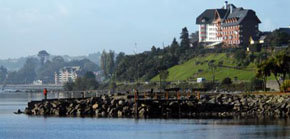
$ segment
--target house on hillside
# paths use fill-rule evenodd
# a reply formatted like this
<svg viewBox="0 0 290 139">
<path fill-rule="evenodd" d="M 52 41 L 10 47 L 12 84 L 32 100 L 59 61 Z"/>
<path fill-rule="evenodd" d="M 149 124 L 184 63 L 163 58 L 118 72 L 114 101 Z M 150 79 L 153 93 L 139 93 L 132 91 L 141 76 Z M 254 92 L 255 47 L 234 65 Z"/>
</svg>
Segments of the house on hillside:
<svg viewBox="0 0 290 139">
<path fill-rule="evenodd" d="M 247 46 L 249 43 L 250 37 L 258 37 L 259 33 L 259 25 L 261 22 L 254 11 L 250 9 L 245 9 L 241 7 L 237 8 L 234 4 L 230 4 L 226 1 L 224 6 L 219 9 L 208 9 L 204 11 L 201 15 L 197 17 L 196 22 L 199 26 L 199 42 L 204 43 L 208 45 L 218 44 L 223 43 L 227 47 L 240 46 L 242 45 Z"/>
<path fill-rule="evenodd" d="M 266 41 L 267 37 L 272 33 L 270 32 L 260 32 L 258 36 L 250 36 L 250 40 L 249 40 L 251 45 L 257 44 L 266 45 Z"/>
</svg>

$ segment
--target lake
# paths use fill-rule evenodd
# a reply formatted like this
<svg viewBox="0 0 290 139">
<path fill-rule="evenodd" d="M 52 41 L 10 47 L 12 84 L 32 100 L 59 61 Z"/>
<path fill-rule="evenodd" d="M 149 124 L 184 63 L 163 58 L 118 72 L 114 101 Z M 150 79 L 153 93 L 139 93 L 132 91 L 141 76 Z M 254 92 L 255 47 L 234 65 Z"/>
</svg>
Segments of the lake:
<svg viewBox="0 0 290 139">
<path fill-rule="evenodd" d="M 10 139 L 19 138 L 27 139 L 34 138 L 45 139 L 49 138 L 72 139 L 86 138 L 111 139 L 128 139 L 132 138 L 145 139 L 159 139 L 163 138 L 170 139 L 204 138 L 220 138 L 224 139 L 243 138 L 290 138 L 290 121 L 286 119 L 273 120 L 265 119 L 266 120 L 248 119 L 241 120 L 235 119 L 173 119 L 169 120 L 161 119 L 143 119 L 139 120 L 133 119 L 111 119 L 89 118 L 80 118 L 40 117 L 23 115 L 16 115 L 12 113 L 19 109 L 24 110 L 30 98 L 26 94 L 14 93 L 0 93 L 0 138 Z"/>
</svg>

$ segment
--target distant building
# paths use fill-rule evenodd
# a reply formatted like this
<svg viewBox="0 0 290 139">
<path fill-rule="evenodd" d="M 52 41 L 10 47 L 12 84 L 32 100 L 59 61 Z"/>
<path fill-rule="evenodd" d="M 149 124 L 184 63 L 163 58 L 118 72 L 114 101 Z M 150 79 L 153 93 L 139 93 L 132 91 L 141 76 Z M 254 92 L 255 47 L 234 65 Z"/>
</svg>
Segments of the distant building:
<svg viewBox="0 0 290 139">
<path fill-rule="evenodd" d="M 197 78 L 197 83 L 200 83 L 205 82 L 205 78 Z"/>
<path fill-rule="evenodd" d="M 256 44 L 265 44 L 266 42 L 267 37 L 272 33 L 270 32 L 260 32 L 258 36 L 253 36 L 255 37 L 251 36 L 250 39 L 251 40 L 249 40 L 251 45 Z"/>
<path fill-rule="evenodd" d="M 43 81 L 41 80 L 35 80 L 34 82 L 33 80 L 33 85 L 42 85 L 43 83 Z"/>
<path fill-rule="evenodd" d="M 79 70 L 80 72 L 80 67 L 78 66 L 74 66 L 72 67 L 65 67 L 61 69 L 57 72 L 55 72 L 55 84 L 63 84 L 69 82 L 73 82 L 77 79 L 78 75 Z"/>
<path fill-rule="evenodd" d="M 258 26 L 261 22 L 254 11 L 250 9 L 243 9 L 242 7 L 238 8 L 234 5 L 230 4 L 226 1 L 224 6 L 220 9 L 208 9 L 201 14 L 201 15 L 197 17 L 196 22 L 199 26 L 199 42 L 201 43 L 216 44 L 223 43 L 226 45 L 236 45 L 234 46 L 243 45 L 248 45 L 251 36 L 254 37 L 258 37 L 259 33 L 259 26 Z"/>
</svg>

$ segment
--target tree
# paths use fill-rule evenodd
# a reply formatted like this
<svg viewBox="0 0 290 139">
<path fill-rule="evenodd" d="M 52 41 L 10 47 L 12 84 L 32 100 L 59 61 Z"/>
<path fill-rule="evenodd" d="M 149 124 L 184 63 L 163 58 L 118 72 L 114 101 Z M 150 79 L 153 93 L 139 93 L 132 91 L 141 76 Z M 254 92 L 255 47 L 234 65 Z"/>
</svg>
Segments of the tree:
<svg viewBox="0 0 290 139">
<path fill-rule="evenodd" d="M 256 75 L 256 77 L 261 78 L 263 81 L 263 86 L 264 84 L 263 88 L 265 92 L 266 90 L 267 77 L 271 76 L 271 72 L 270 67 L 271 69 L 270 65 L 271 66 L 269 63 L 269 61 L 265 60 L 267 61 L 265 61 L 260 64 L 259 63 L 257 67 L 258 69 Z"/>
<path fill-rule="evenodd" d="M 241 61 L 245 59 L 246 58 L 246 54 L 245 50 L 240 49 L 238 50 L 234 53 L 234 58 L 238 61 L 240 62 Z"/>
<path fill-rule="evenodd" d="M 14 77 L 17 77 L 15 78 L 10 78 L 10 76 L 7 77 L 14 80 L 12 80 L 13 83 L 24 84 L 32 83 L 36 78 L 37 77 L 36 70 L 37 66 L 39 62 L 38 59 L 34 58 L 28 58 L 25 63 L 23 67 L 17 72 L 16 71 Z"/>
<path fill-rule="evenodd" d="M 96 80 L 96 78 L 93 72 L 86 72 L 84 76 L 83 77 L 79 77 L 74 81 L 76 82 L 68 82 L 63 86 L 65 90 L 69 91 L 76 90 L 74 91 L 79 91 L 94 90 L 98 88 L 99 84 Z"/>
<path fill-rule="evenodd" d="M 102 69 L 106 78 L 108 75 L 107 70 L 108 72 L 107 67 L 107 53 L 105 50 L 102 52 L 101 59 L 101 63 L 100 61 L 101 65 L 101 69 Z"/>
<path fill-rule="evenodd" d="M 280 88 L 282 84 L 286 78 L 287 74 L 289 75 L 290 71 L 290 57 L 288 53 L 285 52 L 287 51 L 283 51 L 264 61 L 259 65 L 258 66 L 258 70 L 257 75 L 258 77 L 262 77 L 264 80 L 265 81 L 267 77 L 271 76 L 271 72 L 274 76 Z"/>
<path fill-rule="evenodd" d="M 72 82 L 68 82 L 64 84 L 64 87 L 63 85 L 64 90 L 69 91 L 73 91 L 74 87 L 74 83 Z"/>
<path fill-rule="evenodd" d="M 199 38 L 199 33 L 197 30 L 196 32 L 191 34 L 190 36 L 190 40 L 191 44 L 193 44 L 197 42 L 198 42 Z"/>
<path fill-rule="evenodd" d="M 280 52 L 282 53 L 278 53 L 274 58 L 273 56 L 270 60 L 269 58 L 269 62 L 271 66 L 271 71 L 274 75 L 276 80 L 279 85 L 280 89 L 282 84 L 286 78 L 286 75 L 290 73 L 290 57 L 288 53 L 288 55 L 284 52 Z"/>
<path fill-rule="evenodd" d="M 267 59 L 269 54 L 265 51 L 263 51 L 259 53 L 258 54 L 255 59 L 256 66 L 257 65 L 258 65 L 262 63 L 263 61 Z"/>
<path fill-rule="evenodd" d="M 3 83 L 5 81 L 8 74 L 8 72 L 7 68 L 3 67 L 5 66 L 0 66 L 0 83 Z"/>
<path fill-rule="evenodd" d="M 285 45 L 289 44 L 290 36 L 290 35 L 289 35 L 285 32 L 283 32 L 279 30 L 276 30 L 274 31 L 267 37 L 266 42 L 272 46 L 272 47 L 274 46 L 278 46 Z"/>
<path fill-rule="evenodd" d="M 232 83 L 232 82 L 231 78 L 227 77 L 223 79 L 222 84 L 225 85 L 231 85 Z"/>
<path fill-rule="evenodd" d="M 190 47 L 190 42 L 189 35 L 188 31 L 186 27 L 185 26 L 182 30 L 180 38 L 181 40 L 181 44 L 180 42 L 181 47 L 188 48 Z"/>
<path fill-rule="evenodd" d="M 151 51 L 152 53 L 156 53 L 157 50 L 155 46 L 152 46 Z"/>
<path fill-rule="evenodd" d="M 162 85 L 162 82 L 162 81 L 165 82 L 169 75 L 169 74 L 168 70 L 161 70 L 159 75 L 160 81 L 160 89 L 161 87 L 162 86 L 163 86 L 164 89 L 165 87 L 165 85 Z"/>
<path fill-rule="evenodd" d="M 103 51 L 101 58 L 101 67 L 103 71 L 106 78 L 111 78 L 113 73 L 114 73 L 115 65 L 115 55 L 114 51 L 112 51 L 110 50 L 108 54 L 106 51 Z"/>
<path fill-rule="evenodd" d="M 169 74 L 168 70 L 162 70 L 160 73 L 160 80 L 163 80 L 164 81 L 168 78 Z"/>
<path fill-rule="evenodd" d="M 49 53 L 47 51 L 43 50 L 41 52 L 40 50 L 37 56 L 40 58 L 41 65 L 43 65 L 49 56 Z"/>
<path fill-rule="evenodd" d="M 111 50 L 110 50 L 107 56 L 107 68 L 109 76 L 112 77 L 113 73 L 114 73 L 115 65 L 115 52 Z"/>
<path fill-rule="evenodd" d="M 171 44 L 169 50 L 170 48 L 170 51 L 171 55 L 178 56 L 178 51 L 177 50 L 179 47 L 179 45 L 176 39 L 177 38 L 174 38 Z"/>
<path fill-rule="evenodd" d="M 216 74 L 217 65 L 215 64 L 215 60 L 212 60 L 208 62 L 208 66 L 211 74 L 212 76 L 212 82 L 214 85 L 215 81 L 215 72 Z"/>
<path fill-rule="evenodd" d="M 124 52 L 120 52 L 117 56 L 116 59 L 115 66 L 117 66 L 125 57 L 125 53 Z"/>
</svg>

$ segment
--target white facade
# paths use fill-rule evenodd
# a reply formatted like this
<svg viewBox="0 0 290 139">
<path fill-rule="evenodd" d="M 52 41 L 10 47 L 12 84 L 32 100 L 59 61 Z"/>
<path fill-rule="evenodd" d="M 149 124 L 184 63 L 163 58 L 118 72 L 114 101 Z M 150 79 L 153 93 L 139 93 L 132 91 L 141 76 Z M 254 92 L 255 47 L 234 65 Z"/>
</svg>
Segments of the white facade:
<svg viewBox="0 0 290 139">
<path fill-rule="evenodd" d="M 212 43 L 217 42 L 222 42 L 222 38 L 221 37 L 217 37 L 217 33 L 218 33 L 217 29 L 218 29 L 216 24 L 202 24 L 200 25 L 199 26 L 199 42 L 208 42 Z"/>
<path fill-rule="evenodd" d="M 74 66 L 76 67 L 65 67 L 62 69 L 57 73 L 55 73 L 55 84 L 63 84 L 69 82 L 73 82 L 77 79 L 78 75 L 77 73 L 80 69 L 80 67 L 78 66 Z"/>
</svg>

